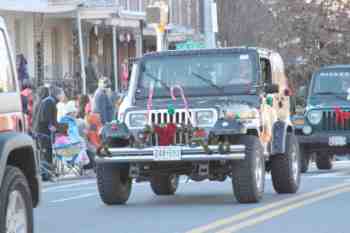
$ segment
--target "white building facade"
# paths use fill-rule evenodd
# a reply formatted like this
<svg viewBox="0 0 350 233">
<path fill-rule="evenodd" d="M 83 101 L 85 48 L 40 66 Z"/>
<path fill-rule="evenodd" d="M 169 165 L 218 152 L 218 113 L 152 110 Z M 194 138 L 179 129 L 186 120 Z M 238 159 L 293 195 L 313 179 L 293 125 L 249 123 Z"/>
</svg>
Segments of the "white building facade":
<svg viewBox="0 0 350 233">
<path fill-rule="evenodd" d="M 156 50 L 155 30 L 145 24 L 145 8 L 153 1 L 149 0 L 45 0 L 0 0 L 0 15 L 5 17 L 16 54 L 23 54 L 27 60 L 29 75 L 35 80 L 37 85 L 41 84 L 45 80 L 51 81 L 60 79 L 65 76 L 79 79 L 82 74 L 82 69 L 80 56 L 83 56 L 84 63 L 87 63 L 88 57 L 97 56 L 102 74 L 119 81 L 121 65 L 131 58 L 141 56 L 144 52 Z M 190 39 L 199 40 L 203 39 L 201 28 L 202 0 L 165 0 L 170 6 L 170 28 L 167 34 L 170 42 L 175 43 Z M 81 19 L 82 31 L 83 50 L 79 49 L 79 41 L 77 27 L 78 22 L 77 17 L 78 13 Z"/>
</svg>

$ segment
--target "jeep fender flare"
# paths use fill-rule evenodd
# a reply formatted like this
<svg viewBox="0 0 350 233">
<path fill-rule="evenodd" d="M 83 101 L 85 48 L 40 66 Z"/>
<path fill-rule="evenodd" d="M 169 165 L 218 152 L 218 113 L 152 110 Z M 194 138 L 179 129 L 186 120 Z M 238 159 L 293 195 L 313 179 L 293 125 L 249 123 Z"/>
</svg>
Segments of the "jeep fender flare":
<svg viewBox="0 0 350 233">
<path fill-rule="evenodd" d="M 18 152 L 22 154 L 16 154 L 13 156 L 19 156 L 23 158 L 22 156 L 29 156 L 29 160 L 23 159 L 29 162 L 22 166 L 18 166 L 26 176 L 29 184 L 31 188 L 33 201 L 34 206 L 36 206 L 40 199 L 40 192 L 41 184 L 40 179 L 42 179 L 38 176 L 40 169 L 40 162 L 38 157 L 36 156 L 35 145 L 33 140 L 30 136 L 23 133 L 15 132 L 5 132 L 0 134 L 0 183 L 1 185 L 4 175 L 5 169 L 9 162 L 14 164 L 12 165 L 20 165 L 15 163 L 21 163 L 21 160 L 13 160 L 10 157 L 11 153 Z M 21 153 L 21 150 L 23 150 L 31 153 Z"/>
<path fill-rule="evenodd" d="M 294 129 L 291 123 L 292 122 L 287 122 L 279 120 L 274 123 L 272 131 L 271 150 L 271 155 L 284 154 L 286 150 L 286 142 L 287 134 L 289 133 L 293 133 Z"/>
</svg>

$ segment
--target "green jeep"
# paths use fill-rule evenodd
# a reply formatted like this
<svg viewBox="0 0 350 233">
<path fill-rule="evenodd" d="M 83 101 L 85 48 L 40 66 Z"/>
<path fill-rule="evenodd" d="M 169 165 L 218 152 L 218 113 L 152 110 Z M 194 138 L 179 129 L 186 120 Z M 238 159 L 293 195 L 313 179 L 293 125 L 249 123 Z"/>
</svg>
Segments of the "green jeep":
<svg viewBox="0 0 350 233">
<path fill-rule="evenodd" d="M 294 116 L 293 122 L 296 128 L 296 133 L 299 140 L 302 158 L 301 171 L 305 173 L 308 169 L 310 159 L 312 154 L 316 154 L 316 162 L 318 169 L 327 170 L 332 168 L 332 163 L 335 154 L 340 155 L 344 155 L 350 152 L 350 65 L 336 65 L 322 68 L 314 73 L 310 84 L 306 101 L 305 113 L 301 116 Z"/>
</svg>

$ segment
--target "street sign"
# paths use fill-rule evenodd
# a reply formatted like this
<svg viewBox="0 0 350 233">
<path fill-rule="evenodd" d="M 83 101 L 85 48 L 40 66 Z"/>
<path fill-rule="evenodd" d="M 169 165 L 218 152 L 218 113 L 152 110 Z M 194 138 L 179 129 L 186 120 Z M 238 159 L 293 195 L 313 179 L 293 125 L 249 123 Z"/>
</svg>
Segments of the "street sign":
<svg viewBox="0 0 350 233">
<path fill-rule="evenodd" d="M 161 11 L 159 7 L 155 6 L 151 6 L 146 8 L 146 22 L 149 24 L 160 24 L 161 20 Z"/>
<path fill-rule="evenodd" d="M 205 47 L 204 43 L 200 42 L 196 42 L 191 40 L 189 40 L 183 43 L 177 43 L 176 46 L 176 50 L 183 50 L 198 49 L 205 48 Z"/>
<path fill-rule="evenodd" d="M 157 1 L 159 2 L 154 2 L 154 4 L 153 5 L 149 5 L 146 9 L 146 22 L 149 24 L 154 24 L 158 25 L 165 26 L 169 23 L 169 6 L 165 3 L 162 1 Z"/>
</svg>

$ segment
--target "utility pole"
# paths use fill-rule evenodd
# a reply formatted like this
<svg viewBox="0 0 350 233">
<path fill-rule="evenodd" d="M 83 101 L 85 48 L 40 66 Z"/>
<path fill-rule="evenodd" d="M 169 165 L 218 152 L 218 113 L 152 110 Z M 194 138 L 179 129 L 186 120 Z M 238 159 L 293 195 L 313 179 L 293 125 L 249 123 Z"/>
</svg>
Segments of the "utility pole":
<svg viewBox="0 0 350 233">
<path fill-rule="evenodd" d="M 86 78 L 85 65 L 85 61 L 83 41 L 82 31 L 81 18 L 80 13 L 78 8 L 77 13 L 77 22 L 79 41 L 80 61 L 81 71 L 81 76 L 83 83 L 83 88 L 82 90 L 83 94 L 87 94 L 87 85 Z"/>
<path fill-rule="evenodd" d="M 203 1 L 204 7 L 204 30 L 205 34 L 206 46 L 208 48 L 216 48 L 216 34 L 218 31 L 217 11 L 216 2 L 213 0 L 205 0 Z"/>
</svg>

